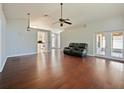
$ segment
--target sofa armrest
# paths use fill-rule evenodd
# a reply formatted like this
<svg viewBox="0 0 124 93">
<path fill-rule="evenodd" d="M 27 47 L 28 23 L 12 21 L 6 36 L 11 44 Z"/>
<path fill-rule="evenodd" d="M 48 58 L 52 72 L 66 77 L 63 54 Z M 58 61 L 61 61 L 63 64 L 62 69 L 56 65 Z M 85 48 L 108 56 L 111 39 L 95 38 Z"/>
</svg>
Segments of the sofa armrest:
<svg viewBox="0 0 124 93">
<path fill-rule="evenodd" d="M 87 49 L 83 49 L 82 54 L 83 55 L 87 55 Z"/>
<path fill-rule="evenodd" d="M 87 49 L 83 49 L 83 53 L 87 53 Z"/>
</svg>

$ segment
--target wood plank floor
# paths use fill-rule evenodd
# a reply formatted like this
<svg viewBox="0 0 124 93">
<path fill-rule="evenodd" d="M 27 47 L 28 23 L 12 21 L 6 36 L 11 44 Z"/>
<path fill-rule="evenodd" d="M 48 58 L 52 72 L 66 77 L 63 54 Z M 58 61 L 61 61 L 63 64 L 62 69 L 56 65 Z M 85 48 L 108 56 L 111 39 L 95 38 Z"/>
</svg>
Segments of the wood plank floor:
<svg viewBox="0 0 124 93">
<path fill-rule="evenodd" d="M 22 89 L 33 88 L 40 89 L 38 88 L 45 89 L 56 89 L 60 88 L 63 89 L 67 88 L 70 89 L 75 88 L 73 89 L 88 88 L 96 88 L 94 89 L 101 88 L 124 88 L 124 63 L 120 63 L 120 62 L 102 59 L 94 57 L 83 57 L 85 58 L 76 57 L 65 55 L 62 53 L 58 51 L 52 51 L 51 53 L 47 54 L 42 53 L 37 55 L 30 55 L 17 57 L 9 58 L 8 59 L 4 69 L 2 73 L 0 73 L 0 88 L 15 88 Z"/>
</svg>

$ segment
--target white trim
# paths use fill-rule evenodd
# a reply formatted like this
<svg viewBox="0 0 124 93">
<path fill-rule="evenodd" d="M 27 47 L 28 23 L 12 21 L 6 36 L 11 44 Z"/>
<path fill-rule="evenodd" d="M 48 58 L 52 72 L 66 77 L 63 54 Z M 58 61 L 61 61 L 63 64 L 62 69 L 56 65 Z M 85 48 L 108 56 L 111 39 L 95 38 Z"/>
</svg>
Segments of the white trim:
<svg viewBox="0 0 124 93">
<path fill-rule="evenodd" d="M 40 29 L 38 28 L 30 27 L 31 30 L 39 31 L 46 32 L 50 32 L 51 30 Z"/>
<path fill-rule="evenodd" d="M 0 69 L 0 72 L 2 72 L 6 63 L 8 57 L 6 57 Z"/>
<path fill-rule="evenodd" d="M 10 57 L 14 57 L 27 55 L 37 54 L 37 52 L 31 52 L 33 53 L 28 53 L 15 55 L 7 56 L 5 60 L 0 69 L 0 72 L 2 72 L 6 63 L 7 59 Z"/>
<path fill-rule="evenodd" d="M 124 61 L 124 59 L 122 58 L 117 58 L 105 56 L 96 55 L 96 57 L 105 58 L 112 60 Z"/>
<path fill-rule="evenodd" d="M 27 55 L 37 54 L 37 52 L 31 52 L 33 53 L 29 53 L 19 54 L 7 56 L 8 57 L 14 57 Z"/>
<path fill-rule="evenodd" d="M 87 56 L 95 56 L 92 54 L 87 54 Z"/>
<path fill-rule="evenodd" d="M 112 32 L 123 32 L 124 30 L 124 29 L 115 29 L 113 30 L 106 30 L 100 31 L 102 32 L 97 31 L 94 33 L 99 33 Z"/>
</svg>

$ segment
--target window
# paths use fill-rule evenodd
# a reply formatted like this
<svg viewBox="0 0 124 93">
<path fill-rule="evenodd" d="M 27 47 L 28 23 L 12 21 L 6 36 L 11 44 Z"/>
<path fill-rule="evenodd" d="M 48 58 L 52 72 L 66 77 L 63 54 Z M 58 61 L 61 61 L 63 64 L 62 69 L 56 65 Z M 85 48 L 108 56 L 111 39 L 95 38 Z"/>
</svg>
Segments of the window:
<svg viewBox="0 0 124 93">
<path fill-rule="evenodd" d="M 122 58 L 123 56 L 123 33 L 121 32 L 112 32 L 111 35 L 111 39 L 112 37 L 111 42 L 111 56 L 116 57 Z"/>
</svg>

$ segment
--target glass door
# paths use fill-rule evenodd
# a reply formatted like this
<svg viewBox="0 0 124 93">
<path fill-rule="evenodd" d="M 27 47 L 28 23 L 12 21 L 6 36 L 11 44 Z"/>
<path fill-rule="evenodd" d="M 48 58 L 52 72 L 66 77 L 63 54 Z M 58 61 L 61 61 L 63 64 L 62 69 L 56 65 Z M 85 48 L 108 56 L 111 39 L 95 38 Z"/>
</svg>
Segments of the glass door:
<svg viewBox="0 0 124 93">
<path fill-rule="evenodd" d="M 96 51 L 95 49 L 96 56 L 103 56 L 107 58 L 123 60 L 124 56 L 124 32 L 119 31 L 116 31 L 112 32 L 106 32 L 96 33 L 96 47 L 95 45 Z"/>
<path fill-rule="evenodd" d="M 111 55 L 112 57 L 123 58 L 123 32 L 112 32 L 111 35 Z"/>
<path fill-rule="evenodd" d="M 47 50 L 47 34 L 48 33 L 44 32 L 39 31 L 37 34 L 37 52 L 39 53 L 48 51 Z"/>
<path fill-rule="evenodd" d="M 51 33 L 51 47 L 52 49 L 56 49 L 60 48 L 60 34 L 58 33 Z"/>
<path fill-rule="evenodd" d="M 99 55 L 105 55 L 105 48 L 106 44 L 105 41 L 106 43 L 105 38 L 105 34 L 103 33 L 100 33 L 96 34 L 96 54 Z"/>
</svg>

